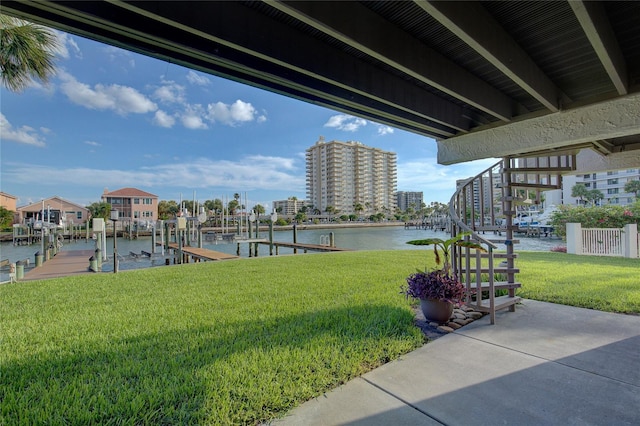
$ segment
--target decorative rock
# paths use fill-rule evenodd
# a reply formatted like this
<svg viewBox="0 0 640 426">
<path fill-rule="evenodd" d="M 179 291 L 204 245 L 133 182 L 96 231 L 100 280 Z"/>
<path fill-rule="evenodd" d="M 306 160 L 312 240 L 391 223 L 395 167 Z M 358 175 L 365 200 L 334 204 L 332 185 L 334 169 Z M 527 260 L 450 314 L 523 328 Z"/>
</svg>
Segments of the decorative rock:
<svg viewBox="0 0 640 426">
<path fill-rule="evenodd" d="M 472 320 L 466 319 L 455 319 L 454 318 L 453 323 L 460 325 L 458 326 L 463 326 L 469 324 L 467 323 L 472 322 Z"/>
<path fill-rule="evenodd" d="M 460 324 L 453 322 L 448 322 L 446 326 L 451 328 L 455 330 L 456 329 L 458 329 L 462 327 Z"/>
<path fill-rule="evenodd" d="M 467 315 L 470 318 L 475 320 L 480 318 L 484 315 L 482 313 L 473 311 L 474 312 L 468 312 Z"/>
<path fill-rule="evenodd" d="M 464 304 L 461 308 L 463 311 L 468 312 L 473 312 L 475 311 L 472 307 L 465 305 Z"/>
<path fill-rule="evenodd" d="M 454 331 L 454 329 L 450 327 L 442 325 L 443 326 L 438 326 L 437 329 L 439 331 L 447 333 L 450 333 Z"/>
<path fill-rule="evenodd" d="M 459 313 L 454 313 L 452 317 L 456 319 L 465 319 L 467 316 L 465 314 Z"/>
<path fill-rule="evenodd" d="M 431 322 L 430 321 L 429 326 L 436 328 L 440 325 L 438 322 Z"/>
</svg>

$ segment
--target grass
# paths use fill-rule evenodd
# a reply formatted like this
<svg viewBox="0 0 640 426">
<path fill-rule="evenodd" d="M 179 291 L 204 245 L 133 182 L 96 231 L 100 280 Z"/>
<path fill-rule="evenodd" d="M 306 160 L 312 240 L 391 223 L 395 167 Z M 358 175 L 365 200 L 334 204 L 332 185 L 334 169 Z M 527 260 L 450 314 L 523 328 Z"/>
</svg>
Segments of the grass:
<svg viewBox="0 0 640 426">
<path fill-rule="evenodd" d="M 0 287 L 0 321 L 2 325 L 0 395 L 0 424 L 253 424 L 284 414 L 288 409 L 342 383 L 422 345 L 425 339 L 414 325 L 410 305 L 399 293 L 401 284 L 424 254 L 414 251 L 291 256 L 177 266 L 9 285 Z"/>
<path fill-rule="evenodd" d="M 554 252 L 520 252 L 515 265 L 521 269 L 516 278 L 524 285 L 516 294 L 526 298 L 611 312 L 634 314 L 640 314 L 640 259 L 634 259 L 611 257 L 583 256 Z"/>
<path fill-rule="evenodd" d="M 410 303 L 399 293 L 406 276 L 425 265 L 425 257 L 433 268 L 431 252 L 406 250 L 304 255 L 184 265 L 0 286 L 0 424 L 256 424 L 280 416 L 293 407 L 422 345 L 425 339 L 414 325 Z M 523 297 L 616 312 L 640 313 L 639 260 L 525 252 L 517 260 Z"/>
</svg>

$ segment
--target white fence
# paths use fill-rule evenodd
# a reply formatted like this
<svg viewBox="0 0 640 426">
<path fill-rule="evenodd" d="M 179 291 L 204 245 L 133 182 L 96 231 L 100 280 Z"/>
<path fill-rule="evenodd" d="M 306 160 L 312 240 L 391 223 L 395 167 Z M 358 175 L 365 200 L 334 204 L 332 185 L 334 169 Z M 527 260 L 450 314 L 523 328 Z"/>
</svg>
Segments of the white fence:
<svg viewBox="0 0 640 426">
<path fill-rule="evenodd" d="M 628 224 L 623 229 L 605 228 L 582 228 L 580 223 L 568 223 L 566 228 L 567 248 L 567 253 L 604 256 L 614 256 L 632 258 L 638 258 L 640 251 L 640 239 L 636 224 Z"/>
</svg>

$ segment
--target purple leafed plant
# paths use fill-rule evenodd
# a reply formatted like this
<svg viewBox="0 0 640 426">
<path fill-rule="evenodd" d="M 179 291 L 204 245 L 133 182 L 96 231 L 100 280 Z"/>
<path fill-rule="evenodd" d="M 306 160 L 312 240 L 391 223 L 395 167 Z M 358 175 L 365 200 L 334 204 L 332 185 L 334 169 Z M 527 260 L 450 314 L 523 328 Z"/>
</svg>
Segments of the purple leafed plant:
<svg viewBox="0 0 640 426">
<path fill-rule="evenodd" d="M 443 270 L 435 270 L 431 272 L 418 272 L 410 275 L 407 279 L 407 286 L 402 290 L 407 297 L 412 297 L 418 299 L 433 299 L 453 303 L 460 303 L 464 299 L 466 291 L 465 286 L 454 276 L 447 275 Z"/>
</svg>

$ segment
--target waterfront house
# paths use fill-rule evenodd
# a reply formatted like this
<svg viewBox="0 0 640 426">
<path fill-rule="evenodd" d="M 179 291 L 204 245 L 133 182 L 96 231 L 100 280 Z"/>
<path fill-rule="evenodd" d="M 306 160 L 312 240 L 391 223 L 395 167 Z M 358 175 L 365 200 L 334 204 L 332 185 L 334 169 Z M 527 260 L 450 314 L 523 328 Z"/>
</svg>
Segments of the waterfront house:
<svg viewBox="0 0 640 426">
<path fill-rule="evenodd" d="M 78 224 L 85 223 L 89 217 L 89 209 L 64 199 L 58 196 L 54 196 L 31 204 L 17 208 L 18 220 L 21 223 L 40 220 L 47 222 L 58 224 Z"/>
<path fill-rule="evenodd" d="M 109 192 L 106 187 L 101 198 L 103 202 L 108 203 L 119 212 L 119 220 L 145 224 L 158 220 L 158 196 L 141 190 L 136 188 L 124 188 Z"/>
</svg>

